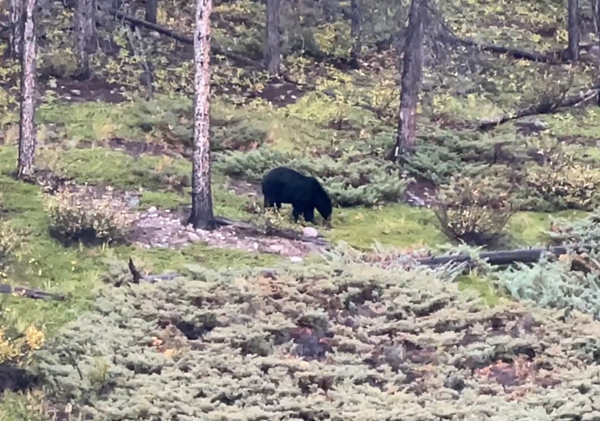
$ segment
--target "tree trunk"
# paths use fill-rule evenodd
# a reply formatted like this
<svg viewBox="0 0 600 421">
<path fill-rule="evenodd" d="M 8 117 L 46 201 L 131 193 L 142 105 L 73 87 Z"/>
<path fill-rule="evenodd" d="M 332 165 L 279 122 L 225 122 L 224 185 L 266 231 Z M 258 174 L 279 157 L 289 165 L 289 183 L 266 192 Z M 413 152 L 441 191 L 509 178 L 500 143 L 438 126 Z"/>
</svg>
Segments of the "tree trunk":
<svg viewBox="0 0 600 421">
<path fill-rule="evenodd" d="M 23 13 L 21 19 L 22 25 L 21 32 L 22 36 L 21 57 L 21 88 L 20 113 L 19 149 L 17 178 L 22 179 L 26 179 L 33 175 L 34 171 L 34 160 L 36 144 L 36 132 L 34 115 L 35 111 L 36 81 L 36 40 L 34 15 L 36 0 L 25 0 Z"/>
<path fill-rule="evenodd" d="M 145 20 L 151 23 L 157 24 L 157 14 L 158 0 L 146 0 Z"/>
<path fill-rule="evenodd" d="M 89 60 L 89 55 L 94 52 L 96 43 L 95 34 L 95 13 L 96 7 L 95 0 L 79 0 L 78 3 L 76 15 L 77 39 L 77 50 L 78 68 L 75 73 L 74 78 L 81 80 L 89 79 L 91 75 Z"/>
<path fill-rule="evenodd" d="M 192 181 L 192 209 L 188 222 L 196 228 L 207 229 L 213 229 L 217 226 L 214 222 L 211 183 L 209 128 L 210 122 L 209 118 L 210 96 L 210 53 L 211 49 L 210 44 L 211 29 L 210 24 L 210 17 L 212 9 L 212 0 L 197 0 L 196 11 L 196 24 L 194 36 L 195 88 L 194 113 L 194 141 L 192 159 L 193 166 Z"/>
<path fill-rule="evenodd" d="M 281 62 L 280 51 L 280 0 L 267 0 L 266 13 L 266 26 L 267 30 L 266 39 L 266 44 L 265 64 L 270 75 L 272 76 L 276 76 L 280 74 L 280 66 Z"/>
<path fill-rule="evenodd" d="M 22 32 L 23 28 L 22 24 L 23 8 L 23 0 L 10 0 L 10 21 L 12 28 L 9 37 L 9 52 L 11 57 L 15 59 L 20 59 L 21 55 L 22 39 L 23 35 Z"/>
<path fill-rule="evenodd" d="M 592 13 L 594 24 L 594 28 L 596 36 L 600 36 L 600 0 L 591 0 L 591 5 Z M 597 63 L 597 73 L 596 77 L 597 83 L 600 83 L 600 40 L 594 49 L 593 47 L 589 52 L 595 52 Z M 597 105 L 600 106 L 600 92 L 597 97 Z"/>
<path fill-rule="evenodd" d="M 351 60 L 351 64 L 353 68 L 358 69 L 361 67 L 359 62 L 362 44 L 361 41 L 361 16 L 360 9 L 359 0 L 351 0 L 351 37 L 352 41 Z"/>
<path fill-rule="evenodd" d="M 410 9 L 409 20 L 404 48 L 403 67 L 401 81 L 401 92 L 399 116 L 395 146 L 390 156 L 391 160 L 395 160 L 400 156 L 410 153 L 414 146 L 416 135 L 416 114 L 422 78 L 424 23 L 425 0 L 412 0 Z"/>
<path fill-rule="evenodd" d="M 568 0 L 568 52 L 570 60 L 575 61 L 579 60 L 579 44 L 580 38 L 579 17 L 578 0 Z"/>
</svg>

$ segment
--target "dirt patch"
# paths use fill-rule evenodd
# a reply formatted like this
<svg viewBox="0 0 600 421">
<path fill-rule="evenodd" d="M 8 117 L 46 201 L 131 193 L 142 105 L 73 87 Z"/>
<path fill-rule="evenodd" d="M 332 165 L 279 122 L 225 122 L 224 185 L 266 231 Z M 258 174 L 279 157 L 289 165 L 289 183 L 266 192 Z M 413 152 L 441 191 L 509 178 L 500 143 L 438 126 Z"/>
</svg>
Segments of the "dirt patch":
<svg viewBox="0 0 600 421">
<path fill-rule="evenodd" d="M 154 207 L 142 211 L 136 210 L 141 203 L 139 192 L 118 191 L 109 187 L 83 186 L 55 177 L 48 171 L 39 176 L 38 183 L 52 186 L 46 189 L 47 193 L 53 194 L 59 191 L 67 191 L 89 199 L 101 199 L 110 203 L 115 208 L 130 215 L 133 221 L 127 240 L 135 246 L 143 248 L 160 248 L 179 249 L 195 243 L 202 242 L 212 247 L 238 249 L 254 252 L 280 255 L 295 258 L 302 258 L 311 253 L 321 251 L 322 247 L 308 242 L 264 235 L 254 235 L 242 229 L 230 226 L 224 226 L 212 231 L 196 229 L 186 223 L 187 213 L 182 210 L 175 212 L 168 210 L 160 210 Z"/>
<path fill-rule="evenodd" d="M 51 87 L 48 82 L 45 85 L 45 91 L 50 89 L 56 92 L 61 99 L 70 102 L 78 102 L 99 101 L 109 103 L 121 103 L 126 100 L 122 93 L 122 87 L 115 83 L 110 83 L 103 79 L 97 77 L 93 77 L 88 80 L 80 81 L 68 78 L 64 78 L 56 79 L 56 87 Z"/>
<path fill-rule="evenodd" d="M 229 178 L 227 183 L 227 187 L 238 195 L 247 196 L 255 198 L 258 198 L 262 196 L 261 186 L 258 184 L 253 184 L 243 180 L 233 178 Z"/>
<path fill-rule="evenodd" d="M 436 194 L 437 190 L 435 185 L 432 181 L 424 179 L 418 179 L 415 181 L 410 183 L 407 187 L 405 195 L 406 196 L 405 200 L 410 205 L 418 207 L 425 207 L 430 208 L 435 202 Z"/>
<path fill-rule="evenodd" d="M 267 85 L 266 85 L 262 92 L 256 94 L 256 96 L 265 99 L 277 107 L 284 107 L 298 101 L 305 93 L 295 85 L 289 82 L 275 81 Z"/>
<path fill-rule="evenodd" d="M 212 231 L 196 229 L 186 223 L 186 218 L 166 210 L 160 210 L 151 206 L 147 211 L 139 212 L 132 228 L 130 239 L 134 245 L 144 248 L 169 248 L 178 249 L 194 243 L 202 242 L 210 246 L 218 248 L 241 249 L 246 251 L 281 255 L 291 257 L 304 257 L 312 252 L 319 251 L 319 247 L 310 243 L 263 235 L 250 235 L 243 230 L 228 225 Z"/>
</svg>

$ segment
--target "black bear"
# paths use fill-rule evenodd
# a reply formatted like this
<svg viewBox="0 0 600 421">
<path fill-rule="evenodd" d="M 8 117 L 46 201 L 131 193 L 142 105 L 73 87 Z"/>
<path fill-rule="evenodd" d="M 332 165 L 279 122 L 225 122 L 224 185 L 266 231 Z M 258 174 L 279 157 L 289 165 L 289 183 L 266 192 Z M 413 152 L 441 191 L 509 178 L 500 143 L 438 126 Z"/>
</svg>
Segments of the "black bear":
<svg viewBox="0 0 600 421">
<path fill-rule="evenodd" d="M 276 206 L 281 209 L 281 203 L 290 203 L 293 207 L 293 215 L 296 223 L 301 213 L 304 217 L 307 222 L 314 222 L 314 209 L 316 208 L 325 220 L 329 222 L 332 212 L 332 203 L 329 196 L 317 179 L 313 177 L 306 176 L 295 170 L 285 167 L 277 167 L 268 172 L 263 178 L 262 183 L 262 192 L 264 196 L 264 208 Z"/>
</svg>

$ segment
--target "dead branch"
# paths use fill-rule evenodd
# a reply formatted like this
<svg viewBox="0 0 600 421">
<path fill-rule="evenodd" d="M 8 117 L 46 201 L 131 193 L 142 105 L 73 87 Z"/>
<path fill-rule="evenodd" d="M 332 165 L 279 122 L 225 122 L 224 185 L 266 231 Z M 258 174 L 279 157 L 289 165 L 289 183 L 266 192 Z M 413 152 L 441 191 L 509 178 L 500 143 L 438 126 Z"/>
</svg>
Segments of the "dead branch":
<svg viewBox="0 0 600 421">
<path fill-rule="evenodd" d="M 193 39 L 191 38 L 159 25 L 145 21 L 123 13 L 116 9 L 108 8 L 98 5 L 98 9 L 112 15 L 117 18 L 124 20 L 135 26 L 140 26 L 171 38 L 188 45 L 193 45 Z M 221 55 L 230 59 L 242 65 L 254 68 L 260 70 L 266 70 L 264 64 L 235 53 L 225 50 L 213 42 L 211 46 L 212 53 L 216 55 Z M 283 80 L 293 84 L 298 84 L 286 75 L 282 75 Z"/>
<path fill-rule="evenodd" d="M 543 248 L 538 248 L 514 250 L 510 250 L 486 252 L 479 254 L 478 258 L 482 260 L 487 260 L 487 263 L 494 266 L 507 265 L 518 262 L 525 263 L 533 263 L 537 262 L 543 253 L 549 253 L 558 256 L 566 254 L 570 251 L 583 252 L 589 252 L 593 247 L 589 245 L 581 245 L 579 246 L 563 246 Z M 458 255 L 435 256 L 420 259 L 416 260 L 419 264 L 432 267 L 449 263 L 464 263 L 462 262 L 472 263 L 473 260 L 469 254 L 456 254 Z"/>
<path fill-rule="evenodd" d="M 560 100 L 550 104 L 546 102 L 531 105 L 512 113 L 508 113 L 489 119 L 484 119 L 478 123 L 477 128 L 482 131 L 488 130 L 506 122 L 530 116 L 539 115 L 550 114 L 566 108 L 576 107 L 584 103 L 597 97 L 600 85 L 595 85 L 586 91 L 570 97 L 565 97 Z"/>
<path fill-rule="evenodd" d="M 517 59 L 553 64 L 557 64 L 563 61 L 551 54 L 539 53 L 488 43 L 478 42 L 474 40 L 466 38 L 462 38 L 449 34 L 444 34 L 443 39 L 450 43 L 463 45 L 498 54 L 505 54 Z"/>
<path fill-rule="evenodd" d="M 160 281 L 169 280 L 175 279 L 176 277 L 181 276 L 177 273 L 170 273 L 158 275 L 142 275 L 139 271 L 135 266 L 131 257 L 129 257 L 128 267 L 132 275 L 133 279 L 132 283 L 137 284 L 141 283 L 139 281 L 144 281 L 150 283 L 155 283 Z M 115 286 L 120 286 L 120 284 Z"/>
<path fill-rule="evenodd" d="M 51 293 L 40 290 L 25 288 L 26 287 L 13 286 L 6 284 L 0 284 L 0 293 L 5 294 L 14 294 L 33 299 L 56 300 L 61 301 L 65 301 L 66 297 L 60 294 Z"/>
</svg>

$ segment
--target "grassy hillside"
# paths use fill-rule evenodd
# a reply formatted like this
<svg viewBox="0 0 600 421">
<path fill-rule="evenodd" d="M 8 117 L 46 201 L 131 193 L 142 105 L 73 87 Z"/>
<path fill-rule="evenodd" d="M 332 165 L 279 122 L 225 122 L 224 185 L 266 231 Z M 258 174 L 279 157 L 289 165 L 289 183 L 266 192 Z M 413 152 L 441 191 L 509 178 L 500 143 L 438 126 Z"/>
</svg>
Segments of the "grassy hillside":
<svg viewBox="0 0 600 421">
<path fill-rule="evenodd" d="M 389 45 L 406 19 L 408 2 L 366 0 L 363 18 L 364 45 L 361 70 L 348 69 L 350 41 L 345 2 L 286 2 L 282 8 L 285 81 L 269 79 L 260 67 L 265 20 L 263 3 L 247 0 L 215 2 L 213 43 L 225 53 L 212 57 L 211 139 L 215 214 L 264 227 L 301 229 L 289 221 L 289 208 L 281 215 L 263 215 L 259 181 L 266 170 L 285 164 L 319 177 L 336 203 L 331 229 L 316 227 L 332 246 L 326 251 L 308 243 L 246 232 L 229 226 L 212 233 L 196 232 L 179 223 L 189 212 L 193 79 L 192 47 L 142 29 L 133 55 L 124 25 L 100 13 L 98 50 L 93 56 L 94 77 L 86 82 L 70 79 L 76 66 L 70 7 L 59 2 L 44 6 L 39 18 L 39 78 L 37 184 L 15 182 L 18 133 L 18 63 L 6 59 L 0 71 L 0 281 L 68 295 L 67 301 L 38 301 L 12 296 L 1 297 L 0 363 L 3 373 L 0 420 L 73 419 L 401 419 L 405 420 L 466 419 L 592 419 L 600 408 L 580 402 L 600 392 L 595 383 L 597 307 L 595 254 L 496 270 L 482 263 L 466 275 L 456 266 L 431 270 L 413 266 L 411 256 L 456 249 L 458 242 L 444 234 L 436 214 L 447 210 L 445 226 L 497 241 L 485 245 L 488 249 L 581 241 L 597 244 L 595 213 L 598 204 L 600 111 L 594 103 L 503 124 L 486 132 L 474 129 L 479 122 L 527 105 L 576 94 L 594 84 L 598 70 L 588 52 L 574 65 L 539 64 L 427 38 L 416 155 L 400 166 L 384 159 L 394 142 L 399 102 L 399 52 Z M 561 0 L 508 0 L 492 2 L 448 0 L 437 5 L 446 25 L 458 36 L 536 52 L 558 51 L 566 46 L 566 8 Z M 158 24 L 190 38 L 193 32 L 193 2 L 159 1 Z M 145 273 L 179 272 L 179 278 L 154 285 L 122 285 L 129 257 Z M 66 234 L 95 223 L 116 240 L 107 243 L 67 241 Z M 140 83 L 142 58 L 154 65 L 156 93 L 150 101 Z M 588 4 L 582 6 L 583 43 L 594 39 Z M 512 215 L 503 229 L 494 218 L 510 208 Z M 143 5 L 132 1 L 130 13 L 143 19 Z M 574 260 L 583 260 L 584 272 L 574 271 Z M 0 1 L 0 20 L 7 20 L 6 7 Z M 432 20 L 429 35 L 442 25 Z"/>
</svg>

